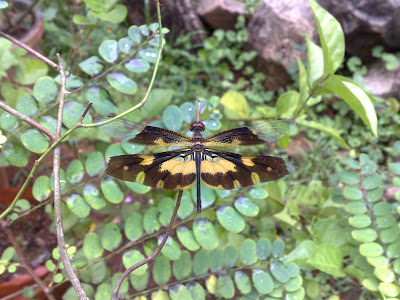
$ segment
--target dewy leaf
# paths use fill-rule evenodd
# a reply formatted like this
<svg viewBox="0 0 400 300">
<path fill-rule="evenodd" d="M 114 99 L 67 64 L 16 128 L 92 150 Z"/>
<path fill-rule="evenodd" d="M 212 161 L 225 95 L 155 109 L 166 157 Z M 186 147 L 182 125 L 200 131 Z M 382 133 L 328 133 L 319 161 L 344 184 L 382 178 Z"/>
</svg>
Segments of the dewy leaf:
<svg viewBox="0 0 400 300">
<path fill-rule="evenodd" d="M 184 247 L 190 251 L 196 251 L 201 248 L 200 247 L 200 246 L 194 237 L 193 232 L 189 229 L 187 227 L 181 226 L 179 227 L 178 227 L 176 232 L 179 240 Z"/>
<path fill-rule="evenodd" d="M 142 253 L 137 250 L 132 250 L 124 253 L 122 259 L 124 267 L 127 269 L 137 263 L 141 261 L 145 258 Z M 133 271 L 131 274 L 138 275 L 142 275 L 147 271 L 148 265 L 146 264 Z"/>
<path fill-rule="evenodd" d="M 96 56 L 93 56 L 89 58 L 80 63 L 79 62 L 79 67 L 80 67 L 82 71 L 89 75 L 93 77 L 99 74 L 104 70 L 105 66 L 105 65 L 100 58 Z"/>
<path fill-rule="evenodd" d="M 93 177 L 99 175 L 102 171 L 103 164 L 105 163 L 104 160 L 102 153 L 98 152 L 91 152 L 87 158 L 85 165 L 86 172 L 91 176 Z"/>
<path fill-rule="evenodd" d="M 221 206 L 217 211 L 217 218 L 219 222 L 222 226 L 224 228 L 228 231 L 230 232 L 237 233 L 241 232 L 245 227 L 245 222 L 241 215 L 233 208 L 230 206 Z"/>
<path fill-rule="evenodd" d="M 261 260 L 266 260 L 269 256 L 271 253 L 272 246 L 269 240 L 265 238 L 261 238 L 257 241 L 256 246 L 256 251 L 257 257 Z"/>
<path fill-rule="evenodd" d="M 137 85 L 136 82 L 126 76 L 124 73 L 119 72 L 117 73 L 109 73 L 106 78 L 110 85 L 120 92 L 126 94 L 132 95 L 136 93 L 137 89 Z"/>
<path fill-rule="evenodd" d="M 142 38 L 140 30 L 138 26 L 134 25 L 132 26 L 130 26 L 128 30 L 128 35 L 131 40 L 135 43 L 137 44 L 140 43 Z"/>
<path fill-rule="evenodd" d="M 246 294 L 250 293 L 252 286 L 250 279 L 247 274 L 240 270 L 239 270 L 235 272 L 234 278 L 236 286 L 238 289 L 242 294 Z"/>
<path fill-rule="evenodd" d="M 217 247 L 218 245 L 218 238 L 216 230 L 214 226 L 210 221 L 209 219 L 205 218 L 199 218 L 194 221 L 193 226 L 193 232 L 195 237 L 197 241 L 204 249 L 211 250 Z"/>
<path fill-rule="evenodd" d="M 83 196 L 87 204 L 88 204 L 95 210 L 99 210 L 105 207 L 106 204 L 104 199 L 100 191 L 95 185 L 91 184 L 86 184 L 83 190 Z"/>
<path fill-rule="evenodd" d="M 217 290 L 222 297 L 226 299 L 232 299 L 235 293 L 235 290 L 233 282 L 230 276 L 228 275 L 220 275 L 217 282 L 218 290 Z"/>
<path fill-rule="evenodd" d="M 132 40 L 130 38 L 126 37 L 122 38 L 118 41 L 118 47 L 121 52 L 128 54 L 131 48 L 132 44 Z"/>
<path fill-rule="evenodd" d="M 335 75 L 330 75 L 322 84 L 322 86 L 327 89 L 333 94 L 338 96 L 344 100 L 352 109 L 356 113 L 359 115 L 364 122 L 369 128 L 375 136 L 378 136 L 377 129 L 377 118 L 375 110 L 370 98 L 364 90 L 353 83 L 343 79 L 343 77 Z"/>
<path fill-rule="evenodd" d="M 177 260 L 180 256 L 181 252 L 179 244 L 170 236 L 169 236 L 164 246 L 160 252 L 170 260 Z M 159 235 L 158 240 L 158 244 L 161 244 L 162 240 L 164 237 L 164 235 Z"/>
<path fill-rule="evenodd" d="M 95 258 L 101 257 L 103 250 L 100 239 L 96 233 L 92 232 L 91 232 L 87 234 L 86 233 L 83 243 L 83 252 L 86 257 L 90 260 L 94 259 Z"/>
<path fill-rule="evenodd" d="M 81 103 L 74 101 L 70 100 L 72 101 L 67 101 L 64 106 L 63 117 L 63 123 L 66 127 L 70 128 L 76 124 L 81 116 L 85 110 L 85 108 Z M 87 113 L 87 114 L 83 120 L 82 123 L 91 123 L 91 117 L 89 113 Z"/>
<path fill-rule="evenodd" d="M 107 224 L 104 228 L 103 233 L 101 240 L 103 248 L 109 251 L 116 249 L 119 245 L 122 239 L 122 236 L 117 225 L 116 224 L 111 222 Z"/>
<path fill-rule="evenodd" d="M 344 277 L 347 275 L 342 271 L 343 263 L 343 255 L 341 249 L 331 244 L 321 244 L 315 248 L 307 262 L 312 265 L 317 269 L 324 272 L 334 276 L 340 277 Z"/>
<path fill-rule="evenodd" d="M 0 127 L 4 130 L 9 131 L 13 131 L 19 127 L 19 119 L 13 115 L 7 112 L 5 112 L 1 114 L 0 119 Z"/>
<path fill-rule="evenodd" d="M 171 269 L 169 259 L 162 255 L 158 255 L 155 259 L 155 261 L 153 267 L 153 278 L 156 284 L 161 285 L 163 285 L 168 282 L 171 276 Z"/>
<path fill-rule="evenodd" d="M 181 110 L 175 105 L 170 105 L 164 110 L 162 118 L 164 124 L 166 128 L 174 131 L 178 131 L 182 128 L 183 118 Z"/>
<path fill-rule="evenodd" d="M 283 118 L 292 118 L 299 104 L 299 93 L 295 91 L 291 90 L 281 94 L 278 99 L 276 105 L 277 114 Z"/>
<path fill-rule="evenodd" d="M 145 60 L 139 58 L 135 58 L 128 61 L 125 65 L 126 69 L 130 71 L 130 72 L 139 73 L 143 73 L 149 70 L 150 68 L 150 64 Z"/>
<path fill-rule="evenodd" d="M 311 89 L 315 87 L 319 81 L 323 76 L 323 53 L 321 47 L 320 47 L 314 43 L 307 37 L 306 39 L 307 43 L 307 75 L 308 85 Z"/>
<path fill-rule="evenodd" d="M 35 129 L 28 129 L 21 134 L 20 138 L 21 142 L 24 146 L 26 148 L 30 151 L 39 154 L 43 153 L 48 147 L 49 143 L 45 136 L 37 130 Z"/>
<path fill-rule="evenodd" d="M 221 97 L 220 102 L 224 107 L 224 113 L 227 118 L 234 119 L 244 119 L 248 118 L 249 114 L 249 107 L 248 103 L 246 99 L 243 95 L 236 91 L 231 90 L 226 93 Z"/>
<path fill-rule="evenodd" d="M 48 198 L 51 192 L 50 186 L 50 182 L 49 177 L 45 176 L 42 176 L 38 177 L 33 185 L 32 192 L 33 197 L 40 202 Z"/>
<path fill-rule="evenodd" d="M 145 194 L 151 190 L 151 188 L 152 187 L 146 186 L 140 183 L 134 182 L 125 181 L 125 183 L 129 189 L 133 191 L 134 193 L 139 194 Z"/>
<path fill-rule="evenodd" d="M 2 152 L 8 163 L 9 163 L 14 166 L 19 167 L 24 167 L 27 165 L 28 161 L 28 154 L 26 150 L 22 147 L 22 145 L 14 143 L 15 142 L 7 142 L 3 145 Z"/>
<path fill-rule="evenodd" d="M 110 202 L 114 204 L 117 204 L 122 202 L 124 197 L 124 195 L 122 191 L 117 182 L 110 177 L 107 177 L 102 180 L 101 185 L 101 189 L 103 193 L 105 198 Z"/>
<path fill-rule="evenodd" d="M 255 287 L 258 292 L 262 295 L 268 294 L 269 293 L 273 290 L 274 286 L 272 279 L 269 273 L 266 271 L 259 269 L 254 269 L 252 273 L 252 279 Z"/>
<path fill-rule="evenodd" d="M 253 264 L 257 262 L 256 247 L 256 242 L 250 239 L 245 239 L 242 243 L 240 247 L 240 259 L 244 265 L 248 266 Z"/>
<path fill-rule="evenodd" d="M 16 110 L 24 115 L 28 117 L 31 117 L 38 113 L 38 109 L 36 99 L 31 96 L 25 95 L 18 99 L 16 105 Z"/>
<path fill-rule="evenodd" d="M 151 234 L 158 230 L 160 228 L 160 224 L 157 218 L 157 212 L 158 214 L 157 208 L 153 207 L 152 207 L 148 209 L 144 215 L 143 220 L 143 226 L 145 230 L 148 234 Z"/>
<path fill-rule="evenodd" d="M 341 146 L 345 148 L 350 149 L 350 148 L 343 138 L 340 136 L 336 129 L 332 128 L 333 127 L 328 127 L 320 123 L 319 123 L 312 121 L 308 121 L 301 118 L 296 119 L 296 121 L 299 125 L 301 125 L 316 129 L 326 133 L 337 140 L 341 145 Z"/>
<path fill-rule="evenodd" d="M 185 122 L 189 123 L 195 118 L 196 114 L 196 110 L 194 105 L 190 102 L 183 102 L 185 103 L 181 104 L 180 109 L 182 113 L 183 119 Z"/>
<path fill-rule="evenodd" d="M 209 268 L 209 263 L 208 254 L 209 252 L 203 249 L 195 253 L 193 260 L 193 273 L 196 275 L 202 275 L 206 274 Z"/>
<path fill-rule="evenodd" d="M 190 255 L 188 251 L 182 251 L 180 257 L 176 260 L 173 263 L 173 273 L 175 278 L 180 281 L 188 277 L 191 273 L 192 264 L 192 260 Z"/>
<path fill-rule="evenodd" d="M 66 199 L 66 202 L 67 206 L 71 212 L 75 215 L 80 218 L 84 218 L 88 216 L 90 212 L 90 208 L 84 200 L 82 196 L 78 194 L 69 194 Z"/>
<path fill-rule="evenodd" d="M 254 217 L 258 215 L 259 211 L 259 207 L 247 197 L 239 197 L 235 202 L 234 204 L 236 209 L 243 215 L 249 217 Z"/>
<path fill-rule="evenodd" d="M 142 215 L 139 214 L 135 212 L 130 215 L 129 216 L 126 220 L 124 227 L 124 232 L 126 236 L 129 240 L 134 241 L 138 239 L 142 236 L 143 232 L 143 230 Z"/>
<path fill-rule="evenodd" d="M 118 59 L 118 42 L 115 40 L 106 40 L 102 42 L 99 48 L 99 53 L 102 58 L 107 62 L 112 63 Z"/>
<path fill-rule="evenodd" d="M 84 173 L 84 169 L 83 165 L 80 160 L 76 159 L 77 160 L 74 160 L 68 165 L 66 173 L 67 179 L 70 183 L 74 184 L 78 183 L 83 179 Z"/>
<path fill-rule="evenodd" d="M 91 86 L 86 89 L 85 94 L 86 92 L 86 97 L 89 101 L 93 103 L 93 106 L 96 111 L 102 116 L 107 116 L 111 114 L 116 114 L 118 113 L 118 109 L 115 105 L 108 91 L 105 89 L 99 86 Z"/>
<path fill-rule="evenodd" d="M 325 10 L 314 0 L 310 0 L 311 5 L 318 30 L 324 58 L 324 76 L 329 74 L 333 74 L 340 66 L 343 60 L 345 51 L 344 36 L 342 29 L 338 21 L 329 13 Z"/>
<path fill-rule="evenodd" d="M 144 49 L 140 49 L 138 53 L 140 57 L 150 63 L 155 63 L 157 59 L 158 51 L 157 49 L 153 48 L 146 48 Z"/>
<path fill-rule="evenodd" d="M 58 90 L 57 86 L 55 82 L 52 78 L 48 76 L 45 76 L 41 78 L 35 83 L 33 90 L 33 95 L 37 101 L 46 105 L 57 100 L 58 94 Z"/>
</svg>

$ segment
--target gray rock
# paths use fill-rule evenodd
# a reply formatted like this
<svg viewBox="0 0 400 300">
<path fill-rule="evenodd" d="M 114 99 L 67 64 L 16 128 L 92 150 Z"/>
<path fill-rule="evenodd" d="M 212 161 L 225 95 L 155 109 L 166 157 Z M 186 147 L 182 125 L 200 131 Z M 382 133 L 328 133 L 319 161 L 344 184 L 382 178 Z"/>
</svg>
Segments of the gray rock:
<svg viewBox="0 0 400 300">
<path fill-rule="evenodd" d="M 211 29 L 234 29 L 238 15 L 244 15 L 246 4 L 232 0 L 199 0 L 198 2 L 197 13 L 203 20 Z"/>
</svg>

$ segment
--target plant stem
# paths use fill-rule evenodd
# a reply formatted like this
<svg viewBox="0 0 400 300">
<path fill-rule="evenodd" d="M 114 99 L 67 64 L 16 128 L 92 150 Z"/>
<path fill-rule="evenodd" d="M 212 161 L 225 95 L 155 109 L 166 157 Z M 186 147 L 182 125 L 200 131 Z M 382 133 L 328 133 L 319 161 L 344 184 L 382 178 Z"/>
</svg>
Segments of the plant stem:
<svg viewBox="0 0 400 300">
<path fill-rule="evenodd" d="M 159 254 L 167 240 L 170 234 L 173 224 L 175 220 L 178 209 L 179 208 L 183 192 L 183 190 L 180 190 L 177 197 L 177 201 L 169 224 L 164 236 L 163 240 L 153 253 L 148 257 L 132 266 L 125 271 L 118 280 L 114 289 L 114 291 L 112 297 L 113 300 L 117 300 L 118 299 L 118 295 L 119 289 L 123 281 L 130 273 L 143 265 L 147 264 L 151 261 Z"/>
</svg>

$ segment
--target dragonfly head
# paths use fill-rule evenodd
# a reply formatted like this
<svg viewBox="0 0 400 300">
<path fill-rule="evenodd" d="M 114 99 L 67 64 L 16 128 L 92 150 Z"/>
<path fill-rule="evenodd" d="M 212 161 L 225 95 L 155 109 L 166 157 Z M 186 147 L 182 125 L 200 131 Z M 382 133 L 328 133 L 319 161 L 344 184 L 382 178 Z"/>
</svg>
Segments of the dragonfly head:
<svg viewBox="0 0 400 300">
<path fill-rule="evenodd" d="M 200 121 L 196 121 L 191 124 L 190 129 L 192 132 L 197 131 L 204 131 L 205 129 L 205 125 L 201 122 Z"/>
</svg>

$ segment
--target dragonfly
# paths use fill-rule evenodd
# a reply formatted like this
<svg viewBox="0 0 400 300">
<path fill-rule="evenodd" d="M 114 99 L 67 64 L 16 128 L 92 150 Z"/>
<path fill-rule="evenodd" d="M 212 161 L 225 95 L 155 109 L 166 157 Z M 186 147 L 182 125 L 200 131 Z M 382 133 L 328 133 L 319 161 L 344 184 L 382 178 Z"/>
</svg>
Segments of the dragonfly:
<svg viewBox="0 0 400 300">
<path fill-rule="evenodd" d="M 200 102 L 198 102 L 197 120 L 190 125 L 190 129 L 193 133 L 192 137 L 167 129 L 152 126 L 148 126 L 121 118 L 106 124 L 100 125 L 99 129 L 108 134 L 125 142 L 148 146 L 181 146 L 186 148 L 152 154 L 134 154 L 114 156 L 109 159 L 104 172 L 111 176 L 125 181 L 136 182 L 152 187 L 168 190 L 184 190 L 191 189 L 196 183 L 197 195 L 197 213 L 201 214 L 201 184 L 212 189 L 222 189 L 229 190 L 241 187 L 246 187 L 262 182 L 274 181 L 294 172 L 295 168 L 291 162 L 285 159 L 278 157 L 259 155 L 245 155 L 213 149 L 209 147 L 242 147 L 253 146 L 275 141 L 284 136 L 295 127 L 295 122 L 287 119 L 266 120 L 254 122 L 252 126 L 235 128 L 219 132 L 206 137 L 202 136 L 206 126 L 200 120 Z M 111 117 L 99 117 L 94 122 L 101 122 Z"/>
</svg>

